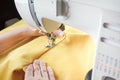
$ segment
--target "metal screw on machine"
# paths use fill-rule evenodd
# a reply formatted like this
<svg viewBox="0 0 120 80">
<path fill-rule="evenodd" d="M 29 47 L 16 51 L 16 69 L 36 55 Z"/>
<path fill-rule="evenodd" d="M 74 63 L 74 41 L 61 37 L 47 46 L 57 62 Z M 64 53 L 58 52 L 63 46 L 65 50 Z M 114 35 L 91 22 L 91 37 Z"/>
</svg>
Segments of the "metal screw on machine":
<svg viewBox="0 0 120 80">
<path fill-rule="evenodd" d="M 65 29 L 65 25 L 64 24 L 60 24 L 62 25 L 58 28 L 61 29 L 63 32 Z"/>
</svg>

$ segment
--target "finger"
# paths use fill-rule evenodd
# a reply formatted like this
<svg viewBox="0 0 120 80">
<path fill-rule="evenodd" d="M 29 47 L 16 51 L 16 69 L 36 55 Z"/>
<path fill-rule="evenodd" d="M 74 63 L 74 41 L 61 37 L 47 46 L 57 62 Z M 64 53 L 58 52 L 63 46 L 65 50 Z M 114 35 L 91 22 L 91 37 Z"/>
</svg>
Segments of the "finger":
<svg viewBox="0 0 120 80">
<path fill-rule="evenodd" d="M 45 63 L 42 61 L 40 61 L 40 65 L 42 76 L 44 79 L 45 80 L 49 80 L 47 70 Z"/>
<path fill-rule="evenodd" d="M 34 72 L 34 73 L 35 78 L 37 76 L 41 78 L 41 71 L 39 66 L 39 62 L 40 61 L 36 60 L 33 62 Z"/>
<path fill-rule="evenodd" d="M 28 80 L 28 78 L 33 77 L 33 65 L 31 63 L 27 68 L 25 72 L 25 80 Z"/>
<path fill-rule="evenodd" d="M 37 29 L 33 29 L 32 32 L 33 30 L 32 35 L 35 36 L 41 36 L 46 35 L 46 33 Z"/>
<path fill-rule="evenodd" d="M 42 35 L 46 35 L 48 33 L 41 31 L 39 31 L 39 34 Z"/>
<path fill-rule="evenodd" d="M 50 68 L 52 67 L 47 67 L 47 69 L 50 80 L 55 80 L 55 77 L 52 69 Z"/>
<path fill-rule="evenodd" d="M 64 32 L 59 29 L 57 30 L 56 30 L 52 33 L 55 35 L 59 37 L 63 37 L 64 36 Z"/>
</svg>

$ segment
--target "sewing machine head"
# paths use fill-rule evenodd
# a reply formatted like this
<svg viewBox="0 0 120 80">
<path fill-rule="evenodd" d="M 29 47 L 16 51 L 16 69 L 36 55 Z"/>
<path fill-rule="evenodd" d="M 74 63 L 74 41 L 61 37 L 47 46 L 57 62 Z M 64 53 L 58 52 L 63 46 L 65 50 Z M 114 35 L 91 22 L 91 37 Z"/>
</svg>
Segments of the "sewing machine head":
<svg viewBox="0 0 120 80">
<path fill-rule="evenodd" d="M 19 13 L 20 13 L 21 17 L 31 25 L 45 32 L 51 33 L 52 32 L 60 27 L 61 25 L 60 20 L 62 19 L 59 17 L 64 17 L 63 21 L 67 16 L 68 7 L 67 3 L 64 2 L 66 1 L 60 0 L 26 0 L 22 1 L 18 0 L 15 0 L 15 3 Z M 63 5 L 66 5 L 67 7 L 64 6 L 63 8 Z"/>
<path fill-rule="evenodd" d="M 53 47 L 51 46 L 54 45 L 54 40 L 55 42 L 56 36 L 53 34 L 52 33 L 53 31 L 58 29 L 59 27 L 63 32 L 64 28 L 63 28 L 64 26 L 62 22 L 61 24 L 61 19 L 64 20 L 68 17 L 68 13 L 69 9 L 67 2 L 62 0 L 26 0 L 22 1 L 18 0 L 15 0 L 16 8 L 17 6 L 18 11 L 23 19 L 26 21 L 32 26 L 38 29 L 39 29 L 44 32 L 48 33 L 48 39 L 49 39 L 51 43 L 47 46 L 49 47 Z"/>
</svg>

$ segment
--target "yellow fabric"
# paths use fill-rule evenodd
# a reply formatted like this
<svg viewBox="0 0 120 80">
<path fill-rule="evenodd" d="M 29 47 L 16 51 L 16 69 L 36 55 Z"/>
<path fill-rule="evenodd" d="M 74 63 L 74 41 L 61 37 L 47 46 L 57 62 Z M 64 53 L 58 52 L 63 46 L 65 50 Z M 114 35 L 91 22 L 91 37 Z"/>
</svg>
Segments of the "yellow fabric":
<svg viewBox="0 0 120 80">
<path fill-rule="evenodd" d="M 93 66 L 93 62 L 95 50 L 95 47 L 93 39 L 87 34 L 86 33 L 73 28 L 68 26 L 66 26 L 65 33 L 65 37 L 63 38 L 57 38 L 56 42 L 56 46 L 52 47 L 54 48 L 49 49 L 45 47 L 48 43 L 48 40 L 46 36 L 34 38 L 22 41 L 21 43 L 17 44 L 17 46 L 13 48 L 10 49 L 13 49 L 8 51 L 4 54 L 0 55 L 0 80 L 23 80 L 24 74 L 24 70 L 23 70 L 27 65 L 31 63 L 36 59 L 42 60 L 46 62 L 46 64 L 52 67 L 55 74 L 56 80 L 84 80 L 87 73 Z M 15 24 L 0 32 L 1 33 L 3 33 L 15 28 L 23 26 L 25 26 L 27 25 L 23 20 Z"/>
</svg>

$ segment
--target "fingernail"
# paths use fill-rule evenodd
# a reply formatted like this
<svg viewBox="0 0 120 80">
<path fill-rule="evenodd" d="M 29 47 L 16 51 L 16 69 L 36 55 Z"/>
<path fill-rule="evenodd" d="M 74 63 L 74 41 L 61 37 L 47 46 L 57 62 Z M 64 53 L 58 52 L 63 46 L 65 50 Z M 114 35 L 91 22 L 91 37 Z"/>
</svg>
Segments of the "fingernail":
<svg viewBox="0 0 120 80">
<path fill-rule="evenodd" d="M 39 60 L 34 60 L 34 63 L 39 63 Z"/>
<path fill-rule="evenodd" d="M 38 29 L 32 29 L 32 31 L 36 31 Z"/>
<path fill-rule="evenodd" d="M 49 66 L 46 68 L 51 72 L 53 72 L 51 67 Z"/>
<path fill-rule="evenodd" d="M 47 33 L 40 31 L 39 30 L 39 34 L 44 35 Z"/>
<path fill-rule="evenodd" d="M 51 69 L 51 67 L 49 66 L 46 68 Z"/>
<path fill-rule="evenodd" d="M 44 64 L 45 62 L 41 60 L 40 59 L 40 63 Z"/>
<path fill-rule="evenodd" d="M 44 66 L 45 66 L 45 62 L 44 61 L 40 61 L 40 64 Z"/>
<path fill-rule="evenodd" d="M 59 35 L 61 37 L 65 36 L 64 35 L 64 33 L 60 32 Z"/>
</svg>

